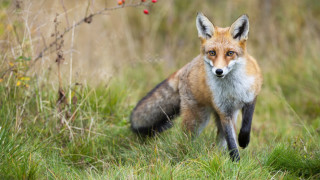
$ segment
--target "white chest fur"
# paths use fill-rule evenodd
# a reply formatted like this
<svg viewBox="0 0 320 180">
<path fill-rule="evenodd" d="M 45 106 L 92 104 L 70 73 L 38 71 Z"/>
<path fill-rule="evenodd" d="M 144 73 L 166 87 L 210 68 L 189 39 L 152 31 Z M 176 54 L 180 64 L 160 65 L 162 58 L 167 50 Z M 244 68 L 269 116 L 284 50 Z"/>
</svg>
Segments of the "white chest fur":
<svg viewBox="0 0 320 180">
<path fill-rule="evenodd" d="M 246 103 L 254 101 L 254 93 L 252 89 L 252 86 L 254 82 L 255 78 L 246 74 L 246 67 L 245 69 L 246 60 L 242 58 L 237 59 L 232 61 L 235 61 L 231 63 L 230 62 L 231 66 L 227 68 L 231 71 L 222 78 L 218 77 L 211 72 L 213 67 L 209 64 L 205 62 L 206 71 L 207 75 L 207 82 L 213 94 L 213 100 L 215 104 L 220 111 L 229 114 L 241 108 Z"/>
</svg>

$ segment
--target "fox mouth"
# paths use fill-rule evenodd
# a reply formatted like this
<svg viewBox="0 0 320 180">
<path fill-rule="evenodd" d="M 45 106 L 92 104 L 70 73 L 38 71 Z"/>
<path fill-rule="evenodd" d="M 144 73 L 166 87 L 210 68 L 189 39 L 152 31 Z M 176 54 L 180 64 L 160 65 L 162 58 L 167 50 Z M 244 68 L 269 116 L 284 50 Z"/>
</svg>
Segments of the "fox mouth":
<svg viewBox="0 0 320 180">
<path fill-rule="evenodd" d="M 225 76 L 223 75 L 216 75 L 217 77 L 222 78 Z"/>
</svg>

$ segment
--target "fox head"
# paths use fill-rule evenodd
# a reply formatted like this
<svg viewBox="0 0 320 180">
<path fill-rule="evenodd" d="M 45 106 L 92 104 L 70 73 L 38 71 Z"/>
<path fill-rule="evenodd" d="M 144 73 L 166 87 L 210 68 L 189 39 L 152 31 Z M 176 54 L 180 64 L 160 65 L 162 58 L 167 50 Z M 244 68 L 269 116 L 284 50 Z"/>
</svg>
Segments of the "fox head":
<svg viewBox="0 0 320 180">
<path fill-rule="evenodd" d="M 196 24 L 198 32 L 198 35 L 201 41 L 201 54 L 206 63 L 208 63 L 211 67 L 212 73 L 218 77 L 224 77 L 230 72 L 239 64 L 243 63 L 243 58 L 246 53 L 246 41 L 248 37 L 249 27 L 249 20 L 247 15 L 243 15 L 238 18 L 230 27 L 223 28 L 215 26 L 208 20 L 208 18 L 201 13 L 198 13 L 196 20 Z"/>
</svg>

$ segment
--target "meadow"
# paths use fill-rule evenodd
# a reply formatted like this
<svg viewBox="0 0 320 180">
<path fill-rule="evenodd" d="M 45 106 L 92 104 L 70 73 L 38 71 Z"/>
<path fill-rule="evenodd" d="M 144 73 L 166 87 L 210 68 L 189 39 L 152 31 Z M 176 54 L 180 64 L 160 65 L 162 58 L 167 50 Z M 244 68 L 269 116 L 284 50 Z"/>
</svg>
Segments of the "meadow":
<svg viewBox="0 0 320 180">
<path fill-rule="evenodd" d="M 155 4 L 148 0 L 144 4 L 139 0 L 126 0 L 124 5 L 118 5 L 116 0 L 0 0 L 0 179 L 320 179 L 320 0 L 291 1 L 279 0 L 228 0 L 224 1 L 158 0 Z M 240 149 L 241 160 L 237 163 L 231 161 L 228 154 L 216 147 L 216 128 L 212 120 L 199 137 L 191 139 L 181 131 L 181 118 L 174 119 L 174 127 L 155 137 L 142 139 L 130 130 L 129 116 L 136 103 L 153 87 L 199 54 L 200 45 L 195 24 L 195 18 L 198 11 L 205 13 L 217 26 L 227 27 L 242 14 L 249 14 L 250 30 L 248 42 L 248 50 L 257 60 L 263 72 L 264 83 L 258 99 L 253 121 L 250 145 L 245 149 Z M 142 12 L 146 9 L 150 12 L 147 16 Z M 242 122 L 238 118 L 238 126 Z"/>
</svg>

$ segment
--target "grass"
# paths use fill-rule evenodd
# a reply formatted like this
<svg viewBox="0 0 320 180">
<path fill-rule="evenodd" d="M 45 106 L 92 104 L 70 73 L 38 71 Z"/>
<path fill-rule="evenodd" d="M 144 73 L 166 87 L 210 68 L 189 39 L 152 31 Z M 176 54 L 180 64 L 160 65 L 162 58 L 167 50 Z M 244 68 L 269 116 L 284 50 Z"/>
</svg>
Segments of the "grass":
<svg viewBox="0 0 320 180">
<path fill-rule="evenodd" d="M 31 66 L 32 59 L 41 47 L 40 34 L 47 31 L 51 32 L 53 25 L 46 17 L 54 17 L 56 12 L 41 11 L 57 4 L 50 2 L 42 7 L 40 3 L 33 3 L 29 11 L 17 10 L 10 1 L 0 2 L 0 36 L 1 40 L 0 73 L 0 179 L 320 179 L 320 102 L 318 97 L 320 93 L 319 50 L 320 45 L 318 29 L 319 3 L 311 1 L 295 1 L 288 5 L 286 1 L 272 2 L 269 12 L 252 0 L 235 2 L 228 1 L 222 2 L 191 1 L 187 3 L 164 1 L 153 6 L 148 17 L 137 13 L 143 9 L 120 10 L 103 18 L 93 19 L 90 38 L 84 26 L 75 31 L 75 46 L 72 83 L 69 83 L 70 54 L 68 50 L 71 37 L 65 36 L 65 62 L 62 66 L 63 87 L 66 92 L 68 103 L 71 96 L 71 103 L 65 104 L 59 109 L 57 104 L 58 90 L 55 63 L 56 53 L 46 56 L 41 63 Z M 176 119 L 173 128 L 153 138 L 141 139 L 130 130 L 128 118 L 136 102 L 158 83 L 197 55 L 199 50 L 196 35 L 195 24 L 188 22 L 199 9 L 209 12 L 212 7 L 221 7 L 208 16 L 214 17 L 218 25 L 228 25 L 243 11 L 249 12 L 252 29 L 249 40 L 249 49 L 259 61 L 264 73 L 264 85 L 258 100 L 253 122 L 251 141 L 248 148 L 240 149 L 241 161 L 235 164 L 230 160 L 228 154 L 215 146 L 216 129 L 212 121 L 199 137 L 191 139 L 183 133 L 180 126 L 181 118 Z M 74 6 L 74 1 L 66 1 L 65 7 L 70 9 L 69 20 L 75 19 L 86 6 Z M 40 22 L 33 27 L 20 17 L 23 12 L 35 12 L 43 14 L 27 14 Z M 114 69 L 106 79 L 100 68 Z M 43 35 L 47 42 L 51 40 L 49 36 Z M 297 4 L 301 9 L 298 13 L 295 9 Z M 27 8 L 29 3 L 25 1 L 24 8 Z M 27 26 L 32 30 L 28 35 Z M 224 12 L 233 12 L 231 16 Z M 48 26 L 39 26 L 46 22 Z M 100 42 L 109 42 L 106 46 Z M 264 12 L 271 16 L 263 16 Z M 109 30 L 105 35 L 105 28 Z"/>
<path fill-rule="evenodd" d="M 233 163 L 229 158 L 228 154 L 219 150 L 215 145 L 216 130 L 212 122 L 199 137 L 193 140 L 183 134 L 179 125 L 181 119 L 177 119 L 173 128 L 154 138 L 141 139 L 130 131 L 127 118 L 133 106 L 128 105 L 128 102 L 136 92 L 128 86 L 124 85 L 127 81 L 119 79 L 113 79 L 107 87 L 84 88 L 78 92 L 78 114 L 70 129 L 66 125 L 59 129 L 59 118 L 55 117 L 55 97 L 56 92 L 48 89 L 37 92 L 41 94 L 42 101 L 49 100 L 43 104 L 42 112 L 27 112 L 38 104 L 39 99 L 31 97 L 20 99 L 32 89 L 9 89 L 2 88 L 2 96 L 7 98 L 2 101 L 1 111 L 2 121 L 0 134 L 1 146 L 0 174 L 2 179 L 68 179 L 72 178 L 83 179 L 189 179 L 207 178 L 212 179 L 247 179 L 296 178 L 300 177 L 312 179 L 319 179 L 320 171 L 319 133 L 310 125 L 303 124 L 292 109 L 285 101 L 284 97 L 279 97 L 275 95 L 269 100 L 264 99 L 262 95 L 258 102 L 253 129 L 252 140 L 249 148 L 240 151 L 242 160 L 238 163 Z M 269 113 L 274 114 L 276 110 L 271 108 L 283 108 L 283 112 L 266 124 L 261 120 Z M 282 115 L 293 119 L 284 123 Z M 273 98 L 279 99 L 275 105 Z M 262 93 L 267 96 L 267 91 Z"/>
<path fill-rule="evenodd" d="M 294 175 L 298 176 L 315 178 L 319 178 L 320 167 L 319 164 L 320 161 L 319 152 L 313 153 L 314 152 L 309 153 L 305 150 L 298 149 L 294 145 L 294 148 L 287 148 L 289 147 L 282 145 L 278 145 L 272 152 L 269 156 L 266 162 L 266 165 L 270 166 L 274 171 L 280 170 L 287 171 Z"/>
</svg>

